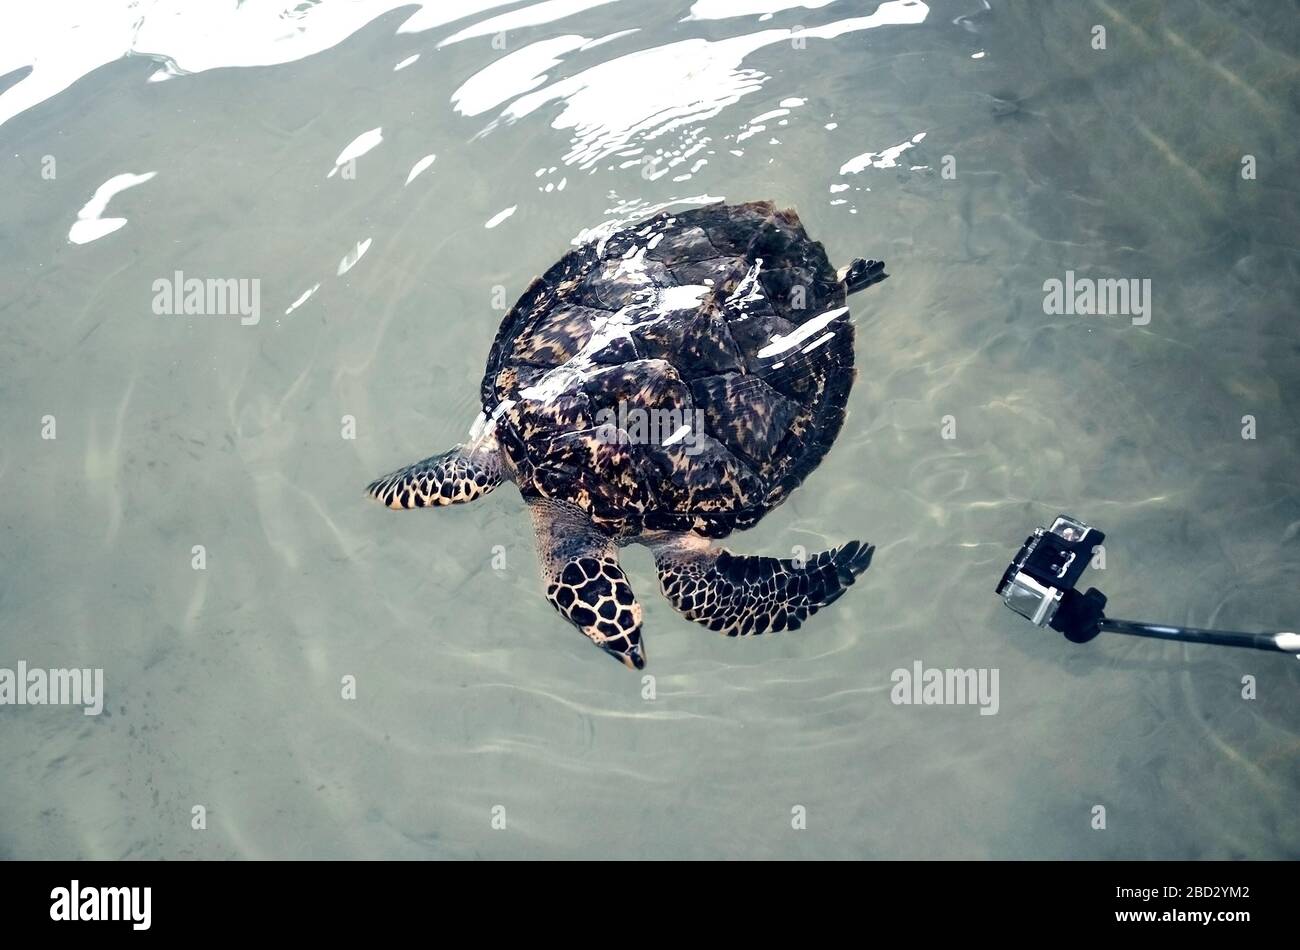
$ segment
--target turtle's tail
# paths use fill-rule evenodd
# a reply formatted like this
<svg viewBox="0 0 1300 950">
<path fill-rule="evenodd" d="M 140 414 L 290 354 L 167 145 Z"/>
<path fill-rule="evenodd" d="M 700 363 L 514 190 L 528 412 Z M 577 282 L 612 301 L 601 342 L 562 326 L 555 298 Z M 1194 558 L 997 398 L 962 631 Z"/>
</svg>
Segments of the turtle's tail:
<svg viewBox="0 0 1300 950">
<path fill-rule="evenodd" d="M 871 260 L 855 259 L 845 268 L 841 278 L 845 285 L 846 293 L 851 294 L 884 280 L 888 277 L 884 270 L 884 262 Z"/>
</svg>

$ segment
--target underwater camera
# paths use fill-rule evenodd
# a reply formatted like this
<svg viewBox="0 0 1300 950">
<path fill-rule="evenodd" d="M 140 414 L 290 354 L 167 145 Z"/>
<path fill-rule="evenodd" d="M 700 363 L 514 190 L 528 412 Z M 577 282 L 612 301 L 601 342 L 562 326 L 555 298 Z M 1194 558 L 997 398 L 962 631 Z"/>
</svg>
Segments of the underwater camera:
<svg viewBox="0 0 1300 950">
<path fill-rule="evenodd" d="M 1115 619 L 1105 617 L 1106 596 L 1093 587 L 1082 593 L 1075 587 L 1106 535 L 1090 525 L 1068 515 L 1059 515 L 1049 528 L 1039 527 L 1027 538 L 1004 573 L 995 590 L 1007 606 L 1037 626 L 1053 628 L 1075 643 L 1085 643 L 1104 631 L 1153 638 L 1259 649 L 1300 655 L 1300 634 L 1289 632 L 1250 633 L 1192 628 Z"/>
</svg>

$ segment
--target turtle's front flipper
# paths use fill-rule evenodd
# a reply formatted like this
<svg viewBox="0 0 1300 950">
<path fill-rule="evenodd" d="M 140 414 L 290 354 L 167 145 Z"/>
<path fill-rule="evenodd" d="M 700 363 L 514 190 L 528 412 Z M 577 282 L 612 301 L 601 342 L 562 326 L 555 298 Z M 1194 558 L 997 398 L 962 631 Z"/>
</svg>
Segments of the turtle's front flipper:
<svg viewBox="0 0 1300 950">
<path fill-rule="evenodd" d="M 391 509 L 405 509 L 451 505 L 471 501 L 491 491 L 502 481 L 500 454 L 494 450 L 470 451 L 461 445 L 451 451 L 422 460 L 378 479 L 368 486 L 367 493 Z"/>
<path fill-rule="evenodd" d="M 804 562 L 760 556 L 738 556 L 709 545 L 702 537 L 684 534 L 651 543 L 659 572 L 662 590 L 675 607 L 689 619 L 730 636 L 745 636 L 800 627 L 807 617 L 838 599 L 869 565 L 875 548 L 857 541 L 808 557 Z"/>
<path fill-rule="evenodd" d="M 529 503 L 535 526 L 539 558 L 547 598 L 558 611 L 594 643 L 632 669 L 642 669 L 646 662 L 641 641 L 642 611 L 618 562 L 617 549 L 612 539 L 594 526 L 585 512 L 570 504 L 534 498 Z"/>
</svg>

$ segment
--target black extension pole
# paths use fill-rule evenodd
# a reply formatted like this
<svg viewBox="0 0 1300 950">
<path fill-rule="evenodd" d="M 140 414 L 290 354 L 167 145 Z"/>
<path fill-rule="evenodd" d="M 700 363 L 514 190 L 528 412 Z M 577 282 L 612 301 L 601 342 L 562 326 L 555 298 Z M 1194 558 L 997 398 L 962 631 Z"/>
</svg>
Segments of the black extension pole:
<svg viewBox="0 0 1300 950">
<path fill-rule="evenodd" d="M 1255 633 L 1201 629 L 1107 618 L 1103 617 L 1100 622 L 1100 629 L 1104 631 L 1144 637 L 1178 641 L 1248 648 L 1300 655 L 1300 634 L 1292 632 Z"/>
</svg>

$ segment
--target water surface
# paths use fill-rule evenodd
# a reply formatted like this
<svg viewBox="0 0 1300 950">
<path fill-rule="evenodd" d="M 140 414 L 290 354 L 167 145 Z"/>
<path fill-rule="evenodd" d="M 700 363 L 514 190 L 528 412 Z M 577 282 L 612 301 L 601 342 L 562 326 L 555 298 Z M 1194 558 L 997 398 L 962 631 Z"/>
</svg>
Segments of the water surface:
<svg viewBox="0 0 1300 950">
<path fill-rule="evenodd" d="M 0 663 L 104 668 L 107 712 L 0 705 L 0 856 L 30 858 L 905 857 L 1176 858 L 1300 857 L 1300 665 L 1285 656 L 1105 636 L 1081 647 L 1018 620 L 991 589 L 1026 532 L 1065 510 L 1109 531 L 1105 569 L 1090 574 L 1119 616 L 1245 629 L 1292 628 L 1300 615 L 1300 335 L 1296 329 L 1297 22 L 1270 4 L 803 0 L 239 3 L 115 2 L 10 5 L 0 17 L 0 488 Z M 822 466 L 785 506 L 728 543 L 737 551 L 785 555 L 863 537 L 879 549 L 859 587 L 798 633 L 731 642 L 681 619 L 661 597 L 645 550 L 623 555 L 644 605 L 653 691 L 566 626 L 541 597 L 527 513 L 510 486 L 471 507 L 395 514 L 366 503 L 360 489 L 376 475 L 459 442 L 478 409 L 476 389 L 501 310 L 569 246 L 658 209 L 764 198 L 795 208 L 838 265 L 856 256 L 885 258 L 892 279 L 854 299 L 859 371 L 844 432 Z M 999 670 L 999 711 L 891 703 L 891 673 L 924 666 Z M 1044 313 L 1044 283 L 1067 275 L 1151 281 L 1151 320 Z M 260 317 L 157 315 L 154 282 L 175 275 L 260 280 Z"/>
</svg>

